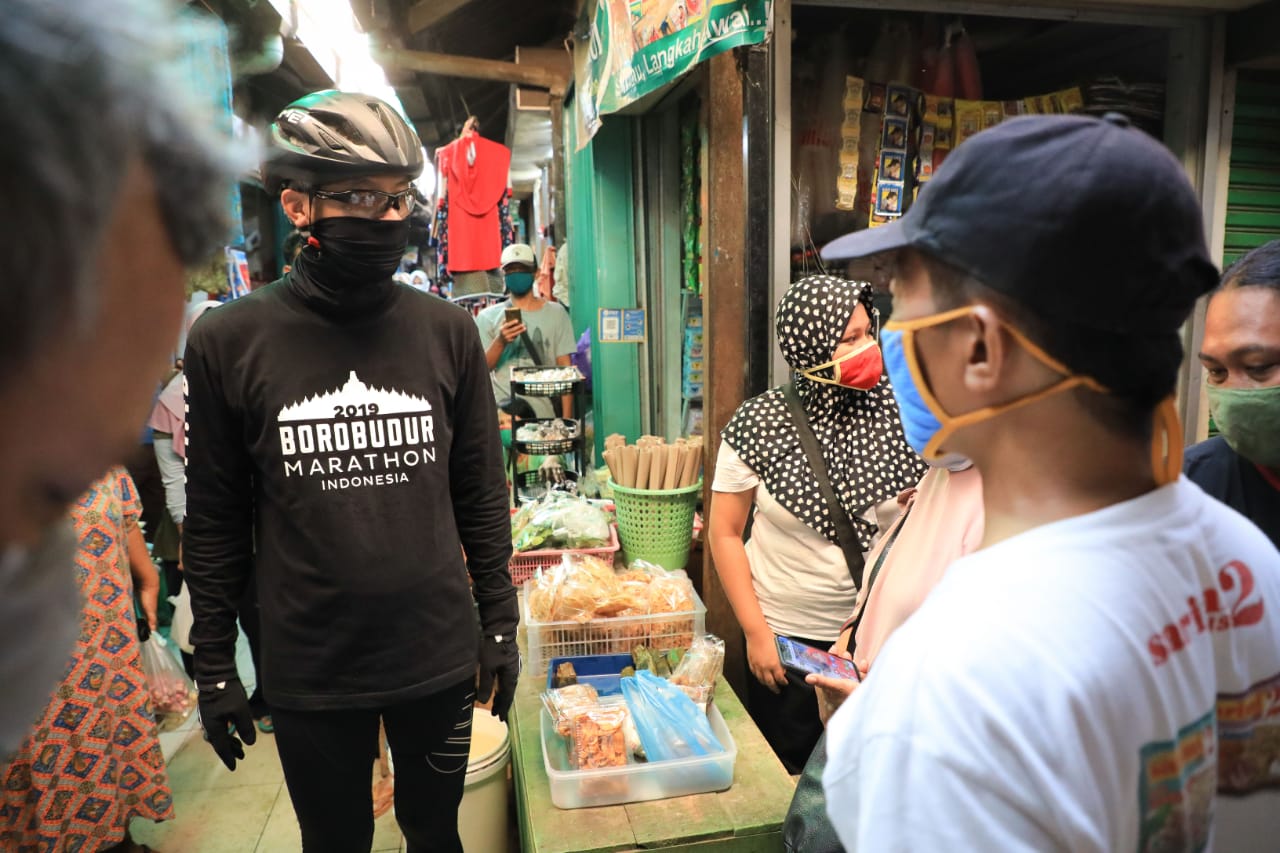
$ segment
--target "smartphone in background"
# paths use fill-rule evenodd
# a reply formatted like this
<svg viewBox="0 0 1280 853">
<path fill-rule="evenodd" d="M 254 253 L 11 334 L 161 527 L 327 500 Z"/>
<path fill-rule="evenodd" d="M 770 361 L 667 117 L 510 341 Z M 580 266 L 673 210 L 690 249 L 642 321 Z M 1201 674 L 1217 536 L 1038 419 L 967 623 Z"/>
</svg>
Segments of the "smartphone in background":
<svg viewBox="0 0 1280 853">
<path fill-rule="evenodd" d="M 793 641 L 785 637 L 779 636 L 775 638 L 781 662 L 785 668 L 801 674 L 814 674 L 857 681 L 861 682 L 861 675 L 855 663 L 816 648 Z"/>
<path fill-rule="evenodd" d="M 504 309 L 505 320 L 504 324 L 514 322 L 522 322 L 522 314 L 521 309 L 513 306 L 509 306 Z"/>
</svg>

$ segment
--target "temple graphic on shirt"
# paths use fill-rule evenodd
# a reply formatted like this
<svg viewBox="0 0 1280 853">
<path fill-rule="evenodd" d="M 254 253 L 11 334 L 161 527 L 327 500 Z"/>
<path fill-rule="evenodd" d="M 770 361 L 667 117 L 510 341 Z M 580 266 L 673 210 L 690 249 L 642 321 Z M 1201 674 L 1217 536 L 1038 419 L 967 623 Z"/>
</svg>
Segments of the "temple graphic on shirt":
<svg viewBox="0 0 1280 853">
<path fill-rule="evenodd" d="M 344 386 L 316 394 L 282 408 L 276 422 L 284 479 L 317 484 L 322 491 L 343 491 L 355 488 L 393 486 L 408 483 L 417 469 L 436 463 L 435 424 L 431 404 L 424 397 L 368 385 L 352 369 Z"/>
<path fill-rule="evenodd" d="M 344 386 L 331 391 L 311 396 L 283 408 L 277 419 L 280 423 L 333 419 L 336 407 L 377 405 L 376 413 L 383 415 L 413 414 L 431 411 L 432 407 L 425 398 L 398 391 L 376 388 L 366 385 L 352 369 Z"/>
</svg>

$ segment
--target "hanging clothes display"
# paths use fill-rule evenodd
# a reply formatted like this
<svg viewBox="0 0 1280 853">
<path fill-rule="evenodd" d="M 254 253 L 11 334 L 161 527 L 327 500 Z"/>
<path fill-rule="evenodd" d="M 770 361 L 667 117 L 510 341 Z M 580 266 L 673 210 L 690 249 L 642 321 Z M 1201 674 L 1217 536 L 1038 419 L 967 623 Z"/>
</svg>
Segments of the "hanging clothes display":
<svg viewBox="0 0 1280 853">
<path fill-rule="evenodd" d="M 437 170 L 444 179 L 437 217 L 439 227 L 438 246 L 441 263 L 454 277 L 459 273 L 498 268 L 502 251 L 512 231 L 508 207 L 510 195 L 508 180 L 512 153 L 505 145 L 483 138 L 477 131 L 469 129 L 453 142 L 437 151 Z"/>
</svg>

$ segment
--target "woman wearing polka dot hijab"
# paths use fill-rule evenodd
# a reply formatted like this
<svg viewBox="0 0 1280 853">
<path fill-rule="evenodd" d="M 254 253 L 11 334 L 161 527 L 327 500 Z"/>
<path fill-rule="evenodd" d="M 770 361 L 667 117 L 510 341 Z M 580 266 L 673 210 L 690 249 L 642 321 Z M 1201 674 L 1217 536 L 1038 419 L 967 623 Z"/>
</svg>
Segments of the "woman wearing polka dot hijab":
<svg viewBox="0 0 1280 853">
<path fill-rule="evenodd" d="M 818 482 L 808 462 L 781 387 L 744 402 L 724 431 L 717 461 L 710 515 L 709 537 L 717 569 L 746 638 L 750 669 L 749 704 L 753 718 L 791 773 L 799 772 L 822 731 L 814 689 L 782 668 L 774 642 L 775 634 L 824 649 L 833 643 L 854 606 L 857 591 Z M 853 526 L 865 554 L 877 534 L 876 508 L 916 483 L 927 468 L 907 444 L 876 341 L 871 286 L 830 276 L 810 276 L 792 285 L 777 308 L 776 334 L 810 425 L 820 446 L 831 484 Z M 749 516 L 753 518 L 749 542 L 742 541 Z"/>
</svg>

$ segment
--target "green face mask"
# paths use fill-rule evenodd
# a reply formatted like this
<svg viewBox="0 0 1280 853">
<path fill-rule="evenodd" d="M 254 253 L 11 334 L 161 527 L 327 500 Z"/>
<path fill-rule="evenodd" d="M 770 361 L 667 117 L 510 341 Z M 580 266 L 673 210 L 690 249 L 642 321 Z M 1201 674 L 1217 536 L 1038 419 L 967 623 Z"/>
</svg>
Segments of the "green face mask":
<svg viewBox="0 0 1280 853">
<path fill-rule="evenodd" d="M 1208 385 L 1207 392 L 1210 409 L 1215 423 L 1230 447 L 1247 460 L 1269 468 L 1280 468 L 1280 386 L 1260 388 L 1230 389 Z"/>
<path fill-rule="evenodd" d="M 505 449 L 510 449 L 512 440 L 512 432 L 510 428 L 500 428 L 500 434 L 502 445 Z"/>
</svg>

